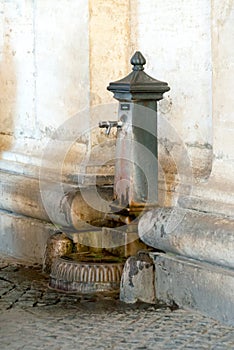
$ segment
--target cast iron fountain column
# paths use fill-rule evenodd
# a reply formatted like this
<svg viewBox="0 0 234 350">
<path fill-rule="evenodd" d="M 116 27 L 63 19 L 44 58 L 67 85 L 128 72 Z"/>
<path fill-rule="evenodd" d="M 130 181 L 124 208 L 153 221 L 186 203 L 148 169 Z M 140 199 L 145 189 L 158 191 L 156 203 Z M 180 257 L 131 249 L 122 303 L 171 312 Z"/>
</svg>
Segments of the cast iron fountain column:
<svg viewBox="0 0 234 350">
<path fill-rule="evenodd" d="M 108 128 L 108 133 L 112 125 L 118 128 L 117 136 L 116 153 L 115 176 L 114 190 L 117 207 L 126 208 L 131 212 L 137 212 L 141 211 L 145 208 L 156 205 L 157 201 L 158 166 L 157 161 L 158 156 L 157 133 L 157 102 L 163 98 L 163 94 L 170 89 L 167 83 L 155 79 L 151 77 L 144 72 L 144 67 L 146 61 L 143 55 L 138 51 L 131 57 L 132 72 L 123 79 L 110 83 L 107 89 L 114 93 L 114 98 L 119 101 L 118 122 L 100 122 L 99 126 Z"/>
</svg>

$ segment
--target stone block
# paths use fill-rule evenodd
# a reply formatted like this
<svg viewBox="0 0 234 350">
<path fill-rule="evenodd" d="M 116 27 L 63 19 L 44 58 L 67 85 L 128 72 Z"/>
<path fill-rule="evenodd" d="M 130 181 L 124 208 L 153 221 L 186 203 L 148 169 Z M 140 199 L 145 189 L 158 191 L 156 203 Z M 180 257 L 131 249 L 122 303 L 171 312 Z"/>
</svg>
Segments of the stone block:
<svg viewBox="0 0 234 350">
<path fill-rule="evenodd" d="M 56 232 L 56 229 L 53 225 L 40 220 L 35 219 L 21 215 L 12 213 L 2 210 L 0 210 L 0 253 L 18 258 L 31 263 L 37 263 L 42 264 L 44 254 L 46 246 L 47 241 L 50 236 Z"/>
<path fill-rule="evenodd" d="M 52 272 L 51 271 L 51 267 L 54 261 L 61 256 L 71 254 L 73 249 L 73 242 L 63 233 L 56 233 L 49 237 L 47 241 L 44 258 L 43 263 L 43 272 L 48 273 Z"/>
<path fill-rule="evenodd" d="M 176 304 L 180 307 L 187 309 L 194 309 L 227 324 L 234 325 L 234 270 L 195 260 L 170 254 L 151 253 L 155 263 L 155 274 L 156 298 L 170 305 Z"/>
<path fill-rule="evenodd" d="M 234 268 L 234 219 L 223 216 L 200 212 L 192 210 L 174 207 L 175 208 L 161 208 L 150 211 L 143 215 L 139 222 L 139 235 L 143 242 L 153 247 L 164 251 L 189 257 L 198 260 L 202 260 L 219 265 Z"/>
<path fill-rule="evenodd" d="M 126 303 L 135 303 L 138 301 L 154 304 L 155 302 L 155 297 L 154 274 L 154 265 L 152 260 L 147 252 L 143 251 L 139 251 L 136 256 L 132 256 L 126 261 L 123 272 L 121 280 L 120 291 L 120 300 Z"/>
</svg>

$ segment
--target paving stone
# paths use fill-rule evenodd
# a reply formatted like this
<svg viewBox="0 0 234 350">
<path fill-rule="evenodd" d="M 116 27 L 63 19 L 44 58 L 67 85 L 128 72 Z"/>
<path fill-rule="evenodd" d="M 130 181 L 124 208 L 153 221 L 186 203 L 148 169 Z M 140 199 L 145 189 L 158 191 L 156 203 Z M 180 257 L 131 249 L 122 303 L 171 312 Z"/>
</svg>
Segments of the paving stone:
<svg viewBox="0 0 234 350">
<path fill-rule="evenodd" d="M 111 294 L 87 295 L 65 294 L 48 289 L 47 285 L 48 279 L 36 267 L 26 268 L 17 264 L 17 269 L 9 264 L 5 264 L 0 258 L 1 266 L 6 266 L 0 270 L 0 281 L 5 281 L 1 278 L 7 279 L 7 283 L 0 283 L 0 336 L 1 350 L 32 350 L 36 349 L 65 350 L 89 349 L 102 350 L 132 350 L 171 349 L 230 350 L 234 349 L 234 329 L 194 312 L 177 309 L 172 310 L 164 305 L 153 305 L 140 303 L 132 305 L 127 305 L 120 302 L 117 295 Z"/>
</svg>

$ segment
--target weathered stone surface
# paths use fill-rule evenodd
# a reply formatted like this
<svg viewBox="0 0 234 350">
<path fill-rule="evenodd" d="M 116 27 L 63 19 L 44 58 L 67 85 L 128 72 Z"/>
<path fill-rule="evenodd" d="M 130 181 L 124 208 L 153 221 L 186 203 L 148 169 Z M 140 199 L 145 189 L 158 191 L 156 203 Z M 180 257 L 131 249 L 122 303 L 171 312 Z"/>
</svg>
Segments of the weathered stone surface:
<svg viewBox="0 0 234 350">
<path fill-rule="evenodd" d="M 40 193 L 39 180 L 34 178 L 27 177 L 16 173 L 0 172 L 0 189 L 1 197 L 0 208 L 9 211 L 43 220 L 49 221 L 49 218 L 43 205 Z"/>
<path fill-rule="evenodd" d="M 137 0 L 135 19 L 136 23 L 132 30 L 142 51 L 146 54 L 146 59 L 151 56 L 156 64 L 150 64 L 152 76 L 158 76 L 158 72 L 162 73 L 161 78 L 166 77 L 172 90 L 159 104 L 158 133 L 159 137 L 166 138 L 171 141 L 171 135 L 167 135 L 169 130 L 164 128 L 163 119 L 166 118 L 174 129 L 174 133 L 180 137 L 186 144 L 188 154 L 191 158 L 191 165 L 197 177 L 205 178 L 210 171 L 209 166 L 213 155 L 203 145 L 212 143 L 212 78 L 212 72 L 210 68 L 212 64 L 212 55 L 210 42 L 211 38 L 211 18 L 210 3 L 199 0 L 195 2 L 191 0 L 166 1 L 162 0 L 152 1 Z M 178 159 L 178 144 L 168 151 L 173 159 Z M 168 150 L 159 153 L 159 159 L 163 161 Z M 150 45 L 152 36 L 158 45 Z M 176 169 L 181 167 L 176 160 Z M 199 81 L 200 90 L 196 88 Z M 179 161 L 183 163 L 184 156 Z M 224 87 L 221 91 L 228 91 Z M 175 196 L 173 191 L 170 196 Z"/>
<path fill-rule="evenodd" d="M 155 271 L 156 297 L 160 300 L 168 304 L 175 304 L 186 309 L 186 308 L 199 310 L 200 312 L 230 325 L 234 325 L 234 270 L 229 268 L 225 268 L 192 259 L 166 254 L 157 254 L 150 254 L 154 257 L 155 267 Z"/>
<path fill-rule="evenodd" d="M 21 215 L 15 214 L 0 210 L 0 252 L 4 254 L 26 260 L 29 262 L 38 263 L 42 263 L 43 258 L 47 240 L 51 234 L 55 233 L 56 229 L 53 225 L 46 222 Z"/>
<path fill-rule="evenodd" d="M 27 266 L 21 266 L 15 262 L 10 264 L 0 258 L 0 281 L 8 280 L 10 287 L 8 292 L 5 284 L 0 284 L 0 326 L 1 349 L 8 350 L 24 349 L 29 350 L 39 349 L 66 350 L 75 350 L 79 349 L 92 350 L 110 349 L 121 350 L 146 350 L 165 349 L 180 350 L 184 349 L 215 350 L 233 349 L 233 328 L 193 311 L 177 309 L 172 310 L 164 305 L 154 305 L 138 303 L 134 305 L 127 305 L 119 301 L 116 293 L 110 293 L 94 295 L 66 294 L 50 290 L 48 286 L 48 279 L 42 275 L 38 269 Z"/>
<path fill-rule="evenodd" d="M 128 259 L 125 264 L 121 280 L 120 293 L 120 300 L 126 303 L 134 303 L 140 301 L 152 304 L 156 302 L 155 298 L 154 275 L 154 265 L 152 260 L 149 255 L 146 251 L 139 251 L 137 255 L 129 258 Z"/>
<path fill-rule="evenodd" d="M 56 224 L 66 227 L 79 228 L 88 223 L 96 222 L 103 219 L 104 215 L 109 210 L 109 204 L 112 200 L 112 187 L 99 187 L 98 193 L 96 186 L 83 186 L 79 189 L 77 183 L 64 183 L 61 177 L 59 182 L 58 174 L 54 174 L 54 180 L 52 171 L 48 172 L 45 168 L 44 172 L 48 175 L 48 179 L 38 177 L 24 176 L 24 174 L 17 173 L 17 164 L 15 162 L 16 170 L 12 164 L 11 172 L 6 172 L 0 171 L 0 193 L 1 197 L 0 208 L 6 210 L 38 219 L 47 221 L 51 221 Z M 58 182 L 54 181 L 58 178 Z"/>
<path fill-rule="evenodd" d="M 50 273 L 51 269 L 51 267 L 55 259 L 62 256 L 62 255 L 66 255 L 72 253 L 73 248 L 73 244 L 72 240 L 67 237 L 64 233 L 56 233 L 49 237 L 47 241 L 45 253 L 43 261 L 43 272 L 48 273 Z"/>
<path fill-rule="evenodd" d="M 208 189 L 201 186 L 199 190 L 200 193 L 198 195 L 190 196 L 180 196 L 178 203 L 180 207 L 181 207 L 198 211 L 212 213 L 219 215 L 234 217 L 234 204 L 233 197 L 230 201 L 233 191 L 230 185 L 229 189 L 230 191 L 217 191 L 217 187 L 212 189 L 212 196 L 208 194 L 205 199 L 205 191 L 208 190 L 210 194 L 211 186 Z M 214 200 L 215 196 L 219 196 L 219 200 Z M 225 186 L 225 183 L 222 185 Z M 226 203 L 225 201 L 226 198 Z"/>
<path fill-rule="evenodd" d="M 204 260 L 211 263 L 234 268 L 234 220 L 230 218 L 179 208 L 161 208 L 150 211 L 143 215 L 139 222 L 139 235 L 143 242 L 153 247 L 167 252 L 171 252 L 200 260 Z"/>
</svg>

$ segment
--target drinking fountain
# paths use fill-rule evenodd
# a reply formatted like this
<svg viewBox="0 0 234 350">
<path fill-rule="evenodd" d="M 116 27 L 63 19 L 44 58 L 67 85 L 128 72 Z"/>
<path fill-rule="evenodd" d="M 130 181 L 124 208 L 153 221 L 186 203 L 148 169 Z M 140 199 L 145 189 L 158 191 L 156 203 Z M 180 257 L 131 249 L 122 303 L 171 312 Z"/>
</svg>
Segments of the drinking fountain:
<svg viewBox="0 0 234 350">
<path fill-rule="evenodd" d="M 106 137 L 108 137 L 112 128 L 117 128 L 115 163 L 115 172 L 113 188 L 113 197 L 109 204 L 110 209 L 108 213 L 103 213 L 103 221 L 108 224 L 104 227 L 100 227 L 99 235 L 103 241 L 108 241 L 108 246 L 102 246 L 97 249 L 90 249 L 84 244 L 79 251 L 63 255 L 55 259 L 51 267 L 50 280 L 50 287 L 69 292 L 97 292 L 109 290 L 118 290 L 125 259 L 145 245 L 139 240 L 137 232 L 138 217 L 147 210 L 158 207 L 158 153 L 157 130 L 157 102 L 163 98 L 163 94 L 170 90 L 167 83 L 155 79 L 144 72 L 145 58 L 138 50 L 131 58 L 132 72 L 122 79 L 109 84 L 107 89 L 114 94 L 114 98 L 119 101 L 118 112 L 118 120 L 100 121 L 99 127 L 106 129 Z M 81 229 L 74 234 L 78 237 L 84 235 Z M 85 232 L 86 237 L 91 236 L 93 232 Z"/>
</svg>

